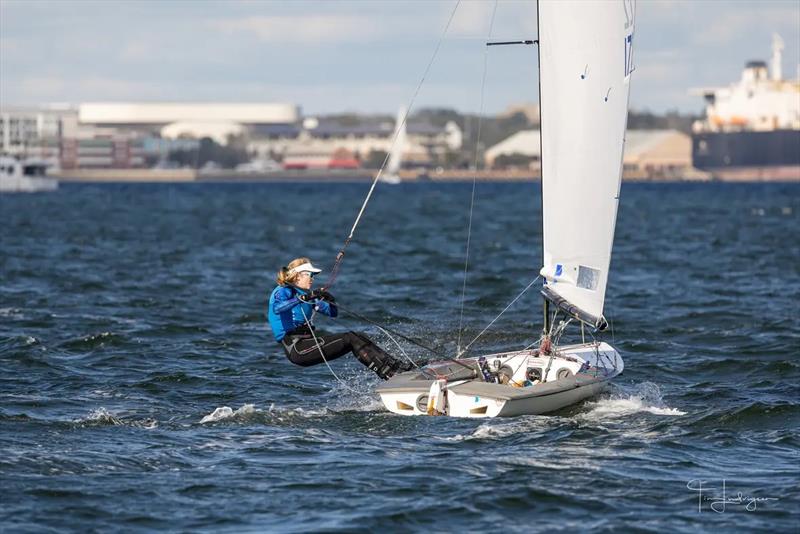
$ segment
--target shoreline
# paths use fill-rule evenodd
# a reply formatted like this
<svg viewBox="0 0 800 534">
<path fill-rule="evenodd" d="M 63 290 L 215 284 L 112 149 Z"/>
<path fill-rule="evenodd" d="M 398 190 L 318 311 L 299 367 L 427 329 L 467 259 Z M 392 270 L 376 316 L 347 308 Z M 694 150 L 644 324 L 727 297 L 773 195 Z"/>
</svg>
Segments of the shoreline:
<svg viewBox="0 0 800 534">
<path fill-rule="evenodd" d="M 64 183 L 354 183 L 371 182 L 375 176 L 376 170 L 315 170 L 277 171 L 261 173 L 239 173 L 232 171 L 199 172 L 193 169 L 158 170 L 150 169 L 80 169 L 48 175 Z M 647 183 L 800 183 L 800 173 L 778 173 L 774 176 L 767 176 L 763 171 L 751 173 L 742 172 L 713 174 L 691 169 L 684 176 L 650 177 L 639 174 L 623 175 L 623 182 Z M 404 171 L 399 174 L 403 183 L 455 183 L 472 182 L 474 178 L 482 182 L 539 182 L 539 175 L 527 171 L 497 170 L 472 172 L 461 170 L 443 170 L 438 172 L 424 173 L 416 171 Z"/>
</svg>

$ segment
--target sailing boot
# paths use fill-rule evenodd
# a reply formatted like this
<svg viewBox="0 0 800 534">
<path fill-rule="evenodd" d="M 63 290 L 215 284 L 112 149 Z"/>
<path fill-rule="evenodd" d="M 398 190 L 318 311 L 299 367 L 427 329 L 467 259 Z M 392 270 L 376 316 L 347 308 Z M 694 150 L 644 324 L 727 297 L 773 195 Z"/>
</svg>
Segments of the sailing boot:
<svg viewBox="0 0 800 534">
<path fill-rule="evenodd" d="M 414 368 L 413 363 L 397 359 L 385 352 L 372 342 L 364 340 L 364 343 L 354 348 L 354 352 L 359 361 L 368 368 L 376 373 L 381 379 L 386 380 L 390 378 L 398 372 L 403 372 L 408 371 Z"/>
</svg>

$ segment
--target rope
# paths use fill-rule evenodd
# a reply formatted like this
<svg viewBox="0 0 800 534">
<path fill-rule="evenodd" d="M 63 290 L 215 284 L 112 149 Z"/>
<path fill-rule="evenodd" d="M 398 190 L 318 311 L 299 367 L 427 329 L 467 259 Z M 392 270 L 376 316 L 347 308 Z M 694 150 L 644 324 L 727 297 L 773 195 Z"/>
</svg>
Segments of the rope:
<svg viewBox="0 0 800 534">
<path fill-rule="evenodd" d="M 483 70 L 480 94 L 480 110 L 478 116 L 477 136 L 475 145 L 474 164 L 475 173 L 473 177 L 468 223 L 463 282 L 462 286 L 461 303 L 458 332 L 457 341 L 457 354 L 461 354 L 461 342 L 466 289 L 471 238 L 471 233 L 477 177 L 480 144 L 482 124 L 482 118 L 484 107 L 484 95 L 488 66 L 488 45 L 484 50 Z M 491 37 L 497 6 L 497 0 L 495 0 L 488 31 L 487 42 Z"/>
<path fill-rule="evenodd" d="M 366 322 L 380 329 L 390 337 L 389 332 L 417 346 L 426 350 L 443 361 L 448 361 L 474 371 L 473 367 L 458 360 L 445 356 L 436 349 L 431 348 L 414 339 L 404 335 L 388 327 L 349 310 L 343 308 L 337 304 L 339 309 L 358 319 Z M 431 369 L 424 368 L 420 368 L 417 363 L 412 361 L 413 364 L 424 372 L 433 374 L 438 377 L 445 377 L 450 375 L 440 375 Z M 398 343 L 392 339 L 396 344 Z"/>
<path fill-rule="evenodd" d="M 348 391 L 361 395 L 362 393 L 348 386 L 334 371 L 326 359 L 318 339 L 314 331 L 312 323 L 306 315 L 301 304 L 300 309 L 303 316 L 315 342 L 317 348 L 326 366 L 337 381 Z"/>
<path fill-rule="evenodd" d="M 402 347 L 396 339 L 384 329 L 379 326 L 375 326 L 383 333 L 396 345 L 398 349 L 401 353 L 412 365 L 418 369 L 421 367 L 413 360 L 408 356 Z"/>
<path fill-rule="evenodd" d="M 336 305 L 338 309 L 360 320 L 368 323 L 381 329 L 391 333 L 398 337 L 402 338 L 410 343 L 427 351 L 435 356 L 444 359 L 448 359 L 440 351 L 440 349 L 434 349 L 414 339 L 396 331 L 386 326 L 376 322 L 355 312 L 346 309 L 337 303 Z"/>
<path fill-rule="evenodd" d="M 353 312 L 345 310 L 337 304 L 338 308 L 350 314 L 375 326 L 385 333 L 398 347 L 403 355 L 417 368 L 427 374 L 432 374 L 438 378 L 446 378 L 448 375 L 440 375 L 433 370 L 422 368 L 407 355 L 397 341 L 389 334 L 388 329 L 375 322 L 368 319 Z M 337 381 L 346 389 L 357 394 L 361 394 L 361 392 L 349 387 L 334 371 L 325 357 L 324 353 L 312 327 L 311 322 L 301 306 L 301 311 L 308 327 L 311 332 L 317 348 L 324 362 L 328 369 Z M 397 336 L 428 350 L 432 350 L 409 338 L 397 332 L 392 332 Z M 443 358 L 445 360 L 453 362 L 466 368 L 475 371 L 471 366 L 455 359 Z"/>
<path fill-rule="evenodd" d="M 465 346 L 463 350 L 456 355 L 456 359 L 460 358 L 486 331 L 526 292 L 530 289 L 536 281 L 538 281 L 541 276 L 539 275 L 530 282 L 508 305 L 474 338 Z"/>
<path fill-rule="evenodd" d="M 433 53 L 417 86 L 404 115 L 400 127 L 396 129 L 390 148 L 382 164 L 371 185 L 367 195 L 360 209 L 348 236 L 337 254 L 334 265 L 331 270 L 331 274 L 326 283 L 324 289 L 329 289 L 333 284 L 337 276 L 346 250 L 352 239 L 363 214 L 376 186 L 379 181 L 384 169 L 388 162 L 389 156 L 402 128 L 405 124 L 420 90 L 428 75 L 431 67 L 437 55 L 461 1 L 462 0 L 458 0 L 455 5 L 450 15 Z"/>
</svg>

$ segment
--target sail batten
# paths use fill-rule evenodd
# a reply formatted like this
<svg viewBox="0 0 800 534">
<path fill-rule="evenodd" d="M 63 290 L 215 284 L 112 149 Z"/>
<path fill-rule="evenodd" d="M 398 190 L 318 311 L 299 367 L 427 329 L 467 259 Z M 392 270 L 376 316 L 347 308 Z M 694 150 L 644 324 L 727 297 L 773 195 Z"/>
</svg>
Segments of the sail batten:
<svg viewBox="0 0 800 534">
<path fill-rule="evenodd" d="M 620 0 L 616 2 L 539 2 L 541 142 L 544 258 L 541 273 L 546 282 L 543 293 L 547 299 L 577 318 L 598 327 L 606 322 L 602 318 L 621 182 L 624 138 L 627 116 L 630 75 L 632 70 L 633 8 L 631 0 Z"/>
</svg>

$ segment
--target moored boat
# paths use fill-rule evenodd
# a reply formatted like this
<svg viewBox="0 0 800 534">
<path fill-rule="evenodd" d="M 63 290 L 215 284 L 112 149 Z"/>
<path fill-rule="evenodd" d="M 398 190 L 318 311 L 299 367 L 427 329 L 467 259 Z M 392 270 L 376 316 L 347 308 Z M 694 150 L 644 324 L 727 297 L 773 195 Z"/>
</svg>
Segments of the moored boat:
<svg viewBox="0 0 800 534">
<path fill-rule="evenodd" d="M 38 192 L 55 191 L 58 187 L 58 180 L 46 175 L 48 165 L 44 162 L 37 160 L 26 160 L 22 161 L 9 157 L 0 157 L 0 193 Z"/>
</svg>

